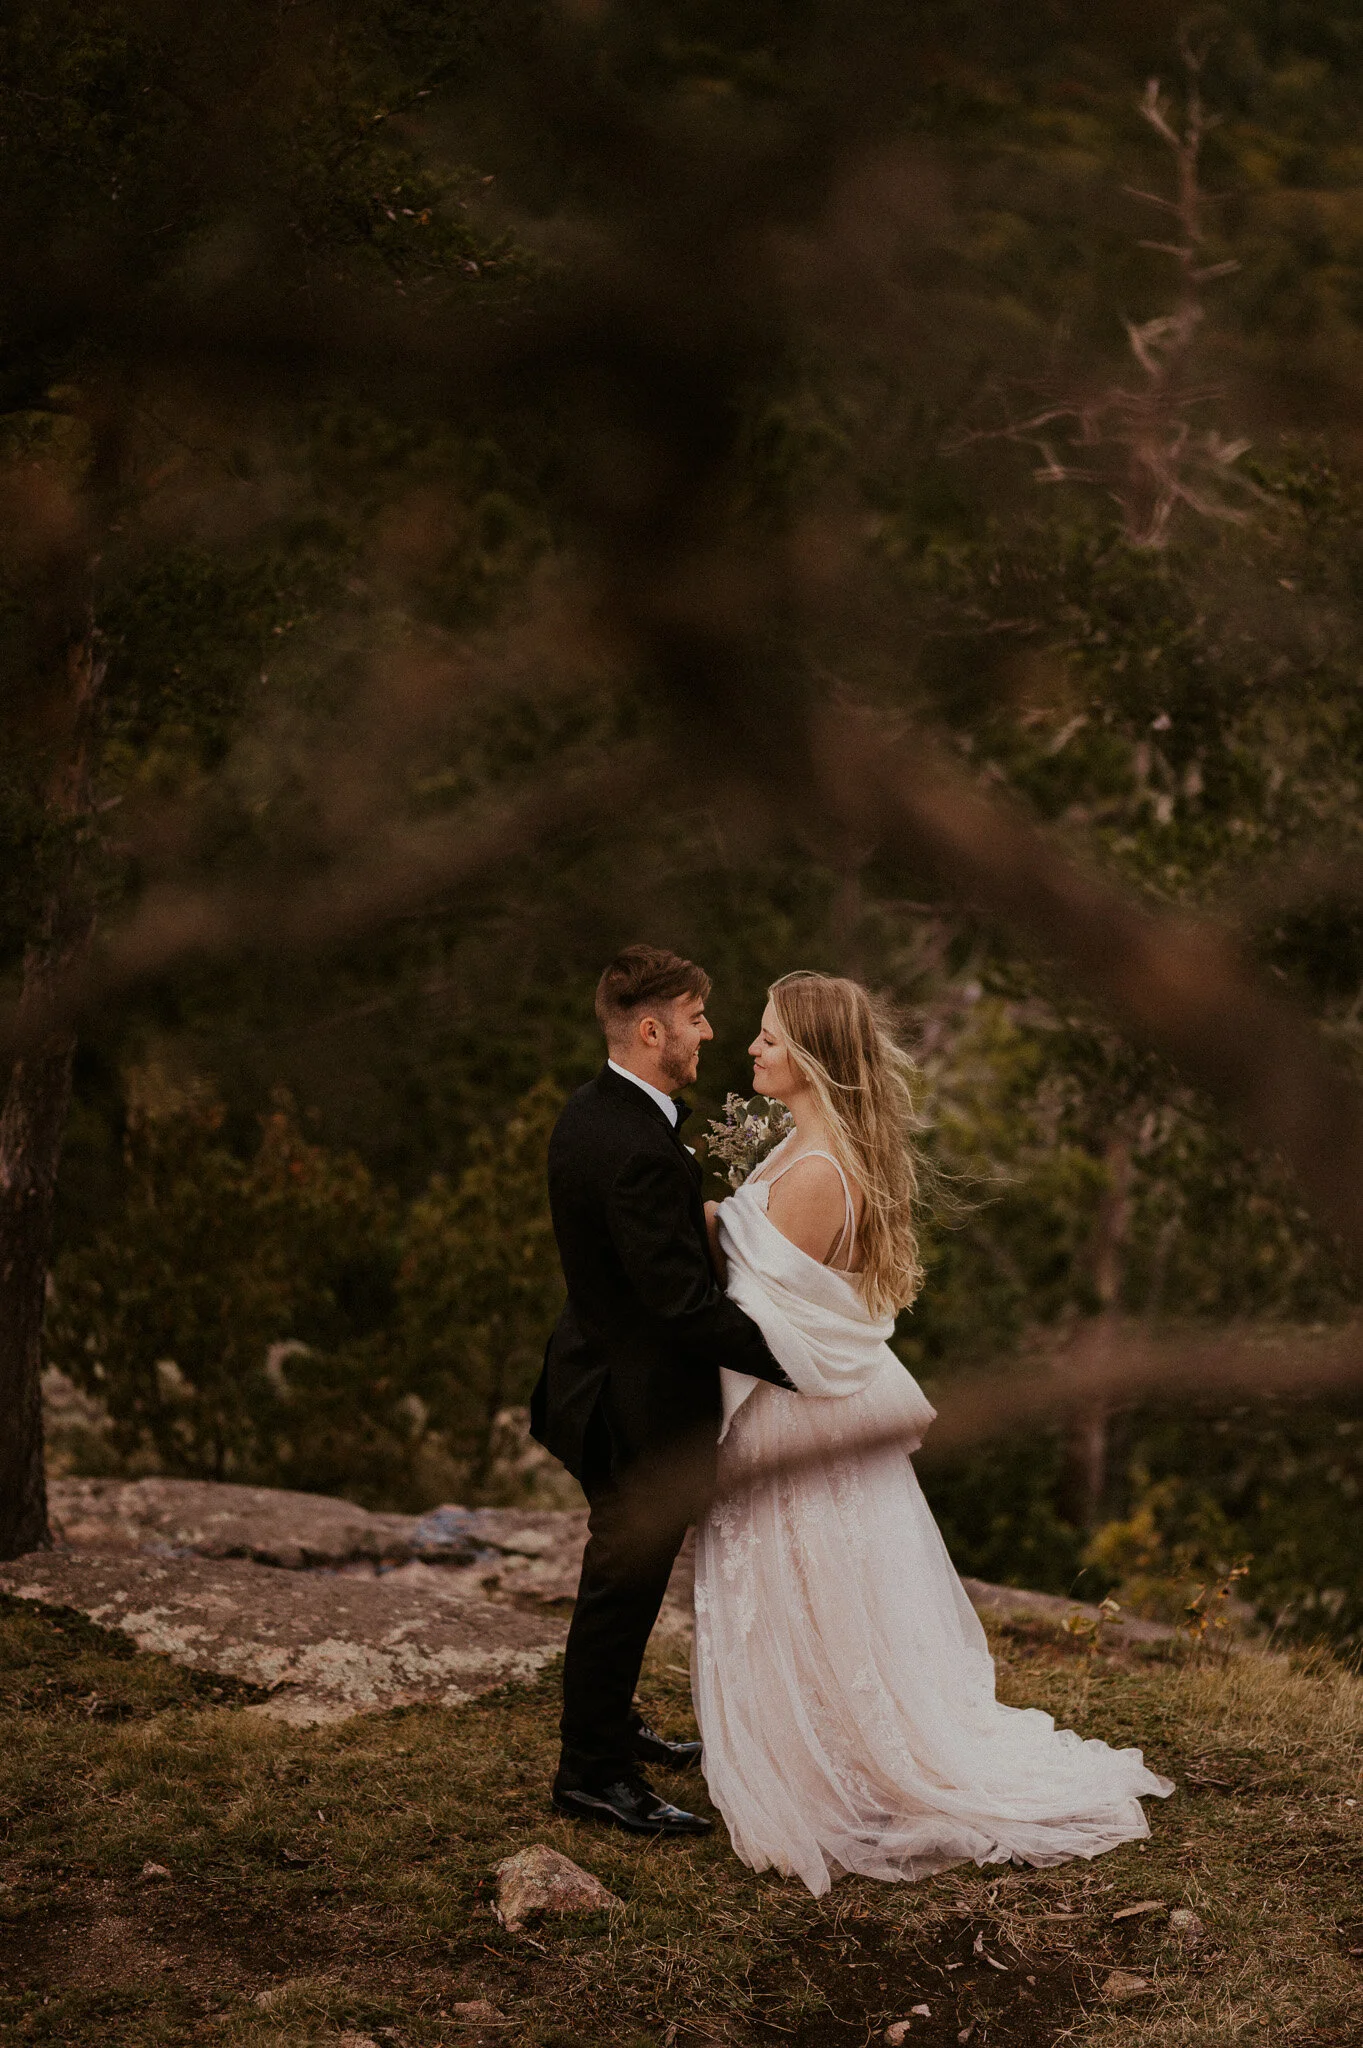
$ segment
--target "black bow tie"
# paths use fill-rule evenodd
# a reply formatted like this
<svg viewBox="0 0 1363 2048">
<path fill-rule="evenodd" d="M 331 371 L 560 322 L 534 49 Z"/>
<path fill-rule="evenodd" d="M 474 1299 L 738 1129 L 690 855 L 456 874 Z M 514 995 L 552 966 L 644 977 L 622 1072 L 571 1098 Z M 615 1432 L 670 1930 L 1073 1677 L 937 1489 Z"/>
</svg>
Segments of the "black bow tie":
<svg viewBox="0 0 1363 2048">
<path fill-rule="evenodd" d="M 693 1114 L 691 1105 L 682 1097 L 673 1097 L 673 1106 L 676 1111 L 676 1121 L 674 1128 L 678 1128 Z"/>
</svg>

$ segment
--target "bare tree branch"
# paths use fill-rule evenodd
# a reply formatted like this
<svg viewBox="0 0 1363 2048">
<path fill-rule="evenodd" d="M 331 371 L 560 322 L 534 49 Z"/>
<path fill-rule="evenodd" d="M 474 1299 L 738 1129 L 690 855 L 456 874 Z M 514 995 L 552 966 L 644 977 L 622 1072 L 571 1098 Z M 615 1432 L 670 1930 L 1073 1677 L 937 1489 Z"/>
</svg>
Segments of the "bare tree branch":
<svg viewBox="0 0 1363 2048">
<path fill-rule="evenodd" d="M 1214 431 L 1195 432 L 1190 415 L 1218 394 L 1191 381 L 1190 372 L 1197 338 L 1205 320 L 1204 286 L 1239 269 L 1237 258 L 1204 261 L 1206 196 L 1200 182 L 1201 145 L 1218 118 L 1204 107 L 1199 81 L 1205 57 L 1184 35 L 1180 43 L 1187 80 L 1182 133 L 1177 127 L 1158 78 L 1150 78 L 1140 105 L 1141 114 L 1173 155 L 1176 191 L 1172 199 L 1131 186 L 1122 189 L 1174 218 L 1183 232 L 1180 241 L 1141 240 L 1137 246 L 1173 257 L 1179 268 L 1178 299 L 1171 312 L 1142 321 L 1124 321 L 1128 345 L 1144 380 L 1137 388 L 1113 383 L 1096 390 L 1053 394 L 1046 406 L 1020 419 L 955 436 L 946 452 L 959 453 L 975 442 L 1000 439 L 1036 446 L 1043 460 L 1033 476 L 1040 483 L 1102 483 L 1121 510 L 1127 537 L 1135 547 L 1156 548 L 1166 544 L 1172 520 L 1180 504 L 1208 519 L 1241 522 L 1249 515 L 1226 496 L 1229 488 L 1259 499 L 1264 494 L 1233 466 L 1250 445 L 1245 439 L 1224 440 Z M 1068 423 L 1072 448 L 1106 453 L 1106 461 L 1077 463 L 1039 437 L 1045 427 Z"/>
</svg>

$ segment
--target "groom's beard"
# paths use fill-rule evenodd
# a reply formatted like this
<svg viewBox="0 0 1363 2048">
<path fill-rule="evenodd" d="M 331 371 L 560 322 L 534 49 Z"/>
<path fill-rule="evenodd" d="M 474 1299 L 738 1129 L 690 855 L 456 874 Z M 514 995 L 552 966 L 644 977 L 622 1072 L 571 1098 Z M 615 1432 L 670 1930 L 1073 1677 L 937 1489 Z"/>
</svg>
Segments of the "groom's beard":
<svg viewBox="0 0 1363 2048">
<path fill-rule="evenodd" d="M 699 1049 L 687 1052 L 681 1040 L 670 1035 L 665 1042 L 659 1060 L 659 1066 L 671 1090 L 677 1090 L 690 1085 L 697 1078 Z"/>
</svg>

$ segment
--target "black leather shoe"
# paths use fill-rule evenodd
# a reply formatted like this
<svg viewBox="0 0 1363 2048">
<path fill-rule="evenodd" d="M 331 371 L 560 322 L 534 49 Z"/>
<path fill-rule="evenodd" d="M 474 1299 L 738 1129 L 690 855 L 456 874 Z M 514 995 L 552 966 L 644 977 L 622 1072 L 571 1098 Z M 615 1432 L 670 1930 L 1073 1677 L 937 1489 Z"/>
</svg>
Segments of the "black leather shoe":
<svg viewBox="0 0 1363 2048">
<path fill-rule="evenodd" d="M 689 1813 L 660 1799 L 641 1777 L 636 1776 L 596 1789 L 569 1786 L 556 1779 L 551 1794 L 554 1810 L 576 1819 L 590 1820 L 618 1826 L 634 1833 L 655 1836 L 698 1836 L 710 1833 L 713 1823 L 708 1819 Z"/>
<path fill-rule="evenodd" d="M 633 1730 L 633 1755 L 638 1761 L 662 1768 L 678 1771 L 689 1770 L 697 1765 L 701 1757 L 703 1744 L 699 1741 L 673 1741 L 658 1735 L 647 1723 L 640 1721 Z"/>
</svg>

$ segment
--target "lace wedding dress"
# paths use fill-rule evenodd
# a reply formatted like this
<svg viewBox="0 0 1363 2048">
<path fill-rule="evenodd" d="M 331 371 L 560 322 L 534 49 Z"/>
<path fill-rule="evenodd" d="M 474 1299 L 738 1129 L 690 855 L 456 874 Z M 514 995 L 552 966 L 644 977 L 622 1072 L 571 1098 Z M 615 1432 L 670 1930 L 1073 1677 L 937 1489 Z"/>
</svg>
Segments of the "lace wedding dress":
<svg viewBox="0 0 1363 2048">
<path fill-rule="evenodd" d="M 854 1273 L 819 1264 L 786 1239 L 765 1213 L 770 1183 L 785 1143 L 718 1211 L 731 1295 L 757 1323 L 798 1394 L 725 1372 L 719 1496 L 698 1532 L 692 1677 L 708 1787 L 744 1863 L 798 1877 L 817 1895 L 848 1871 L 888 1880 L 915 1879 L 966 1859 L 1047 1864 L 1099 1854 L 1150 1831 L 1139 1799 L 1175 1789 L 1145 1767 L 1140 1753 L 1058 1730 L 1048 1714 L 998 1704 L 985 1634 L 953 1567 L 906 1453 L 920 1442 L 935 1412 L 887 1345 L 893 1321 L 872 1319 Z M 839 1447 L 876 1429 L 901 1429 L 905 1446 L 868 1453 Z M 744 1479 L 759 1462 L 812 1451 L 817 1457 L 776 1478 Z"/>
</svg>

